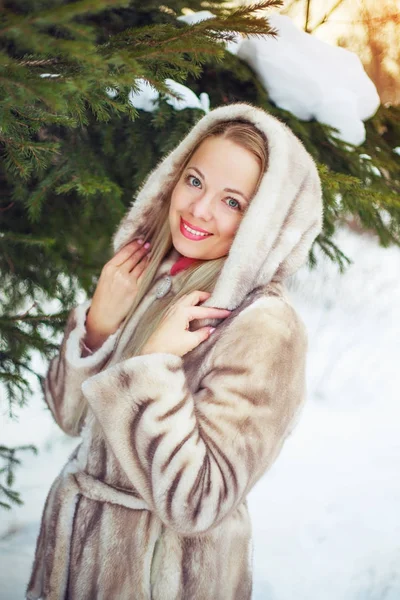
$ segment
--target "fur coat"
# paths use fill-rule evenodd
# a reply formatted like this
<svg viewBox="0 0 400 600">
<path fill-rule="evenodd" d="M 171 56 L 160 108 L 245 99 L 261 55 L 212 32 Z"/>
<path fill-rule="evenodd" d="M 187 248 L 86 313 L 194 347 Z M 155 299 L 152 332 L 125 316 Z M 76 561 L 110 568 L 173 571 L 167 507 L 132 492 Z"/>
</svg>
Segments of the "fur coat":
<svg viewBox="0 0 400 600">
<path fill-rule="evenodd" d="M 166 353 L 135 356 L 103 369 L 111 353 L 115 356 L 156 296 L 157 284 L 180 255 L 173 249 L 160 266 L 151 289 L 131 319 L 118 344 L 118 331 L 90 356 L 84 349 L 85 320 L 90 300 L 76 307 L 70 314 L 59 353 L 50 364 L 44 386 L 44 397 L 58 425 L 68 434 L 81 437 L 81 442 L 52 486 L 45 505 L 27 598 L 53 600 L 250 600 L 252 587 L 252 537 L 246 495 L 274 462 L 296 422 L 305 397 L 305 369 L 307 338 L 304 324 L 292 306 L 284 282 L 306 261 L 309 251 L 322 226 L 321 186 L 314 161 L 291 131 L 276 118 L 246 103 L 216 108 L 201 119 L 177 147 L 152 171 L 113 237 L 114 252 L 145 233 L 151 216 L 165 199 L 163 190 L 202 132 L 218 120 L 245 119 L 255 124 L 267 137 L 269 164 L 256 194 L 242 220 L 211 297 L 203 305 L 233 310 L 228 319 L 197 319 L 197 328 L 211 323 L 218 328 L 204 343 L 182 357 Z M 177 294 L 181 279 L 177 273 L 169 294 Z"/>
</svg>

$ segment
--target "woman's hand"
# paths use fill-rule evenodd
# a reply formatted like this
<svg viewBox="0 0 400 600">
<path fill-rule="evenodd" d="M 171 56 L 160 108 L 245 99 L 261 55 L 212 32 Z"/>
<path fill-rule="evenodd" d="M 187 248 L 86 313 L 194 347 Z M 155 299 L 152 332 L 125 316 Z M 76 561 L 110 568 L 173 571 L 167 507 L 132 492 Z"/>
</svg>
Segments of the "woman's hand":
<svg viewBox="0 0 400 600">
<path fill-rule="evenodd" d="M 87 315 L 86 324 L 87 334 L 84 343 L 93 350 L 101 346 L 107 337 L 116 331 L 129 312 L 143 276 L 149 263 L 148 254 L 150 245 L 136 240 L 127 244 L 104 265 Z"/>
<path fill-rule="evenodd" d="M 225 318 L 231 314 L 229 310 L 200 306 L 195 305 L 206 300 L 210 297 L 210 293 L 197 290 L 183 296 L 173 305 L 168 309 L 159 326 L 150 337 L 142 350 L 141 354 L 158 353 L 171 353 L 181 357 L 195 348 L 209 337 L 213 329 L 209 326 L 201 328 L 193 332 L 189 331 L 189 325 L 192 320 L 206 318 Z"/>
</svg>

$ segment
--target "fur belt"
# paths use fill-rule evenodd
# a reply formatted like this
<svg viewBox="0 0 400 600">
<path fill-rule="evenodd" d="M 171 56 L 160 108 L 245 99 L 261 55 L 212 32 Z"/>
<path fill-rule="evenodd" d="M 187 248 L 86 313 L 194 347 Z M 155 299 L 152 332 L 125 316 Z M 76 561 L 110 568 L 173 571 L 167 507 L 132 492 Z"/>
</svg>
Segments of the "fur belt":
<svg viewBox="0 0 400 600">
<path fill-rule="evenodd" d="M 144 500 L 136 495 L 132 491 L 121 488 L 117 488 L 107 484 L 90 475 L 83 472 L 78 472 L 73 475 L 79 489 L 79 493 L 88 498 L 96 501 L 107 502 L 136 510 L 149 510 L 148 506 Z"/>
</svg>

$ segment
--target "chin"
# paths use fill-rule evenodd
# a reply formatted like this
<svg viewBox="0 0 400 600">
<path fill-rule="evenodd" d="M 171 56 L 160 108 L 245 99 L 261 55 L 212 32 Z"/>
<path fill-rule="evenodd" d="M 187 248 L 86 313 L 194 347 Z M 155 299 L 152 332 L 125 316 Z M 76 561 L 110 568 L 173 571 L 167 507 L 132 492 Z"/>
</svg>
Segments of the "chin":
<svg viewBox="0 0 400 600">
<path fill-rule="evenodd" d="M 191 243 L 190 240 L 182 239 L 182 236 L 179 232 L 178 236 L 173 236 L 173 240 L 172 240 L 174 248 L 181 254 L 189 258 L 194 258 L 205 259 L 201 254 L 197 248 L 197 252 L 195 246 L 196 242 Z"/>
</svg>

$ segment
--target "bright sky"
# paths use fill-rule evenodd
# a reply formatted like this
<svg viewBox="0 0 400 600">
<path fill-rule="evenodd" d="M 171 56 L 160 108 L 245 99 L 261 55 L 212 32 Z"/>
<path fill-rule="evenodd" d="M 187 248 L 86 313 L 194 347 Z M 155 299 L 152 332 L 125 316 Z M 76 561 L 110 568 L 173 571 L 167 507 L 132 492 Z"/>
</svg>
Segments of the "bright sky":
<svg viewBox="0 0 400 600">
<path fill-rule="evenodd" d="M 390 14 L 397 16 L 400 9 L 400 0 L 382 0 L 378 2 L 375 0 L 343 0 L 339 7 L 332 13 L 327 22 L 319 27 L 315 33 L 316 36 L 327 41 L 335 43 L 339 37 L 343 35 L 347 37 L 349 33 L 349 28 L 353 31 L 358 27 L 357 22 L 360 18 L 360 13 L 363 6 L 369 7 L 371 18 L 379 23 L 379 19 L 386 11 Z M 338 0 L 311 0 L 310 19 L 309 19 L 311 26 L 317 24 L 338 2 Z M 299 27 L 304 28 L 306 8 L 306 0 L 284 0 L 283 13 L 290 9 L 290 15 Z M 399 39 L 399 33 L 400 23 L 397 19 L 397 27 L 394 18 L 393 23 L 393 43 L 396 36 Z"/>
<path fill-rule="evenodd" d="M 328 22 L 318 28 L 315 35 L 320 38 L 330 42 L 336 42 L 337 38 L 348 30 L 349 24 L 352 20 L 352 13 L 353 9 L 349 8 L 349 0 L 344 0 L 341 6 L 333 13 Z M 311 26 L 317 24 L 324 16 L 337 2 L 336 0 L 313 0 L 311 4 L 309 22 Z M 305 23 L 306 4 L 305 0 L 298 0 L 294 2 L 291 0 L 285 0 L 282 13 L 290 8 L 290 14 L 298 26 L 303 28 Z M 359 4 L 359 0 L 353 0 L 353 4 Z"/>
<path fill-rule="evenodd" d="M 400 54 L 400 0 L 344 0 L 323 25 L 317 28 L 313 35 L 331 44 L 336 44 L 340 38 L 345 38 L 347 48 L 357 53 L 363 61 L 368 60 L 368 52 L 369 46 L 363 42 L 365 29 L 360 23 L 363 8 L 368 8 L 371 25 L 371 29 L 379 42 L 383 41 L 383 59 L 386 70 L 400 80 L 399 58 Z M 337 4 L 339 0 L 312 0 L 310 6 L 309 28 L 313 28 Z M 304 28 L 307 4 L 306 0 L 284 0 L 284 7 L 280 12 L 288 14 L 300 28 Z M 383 22 L 387 15 L 394 15 L 388 22 Z M 379 60 L 383 61 L 381 55 Z"/>
</svg>

